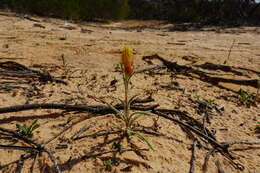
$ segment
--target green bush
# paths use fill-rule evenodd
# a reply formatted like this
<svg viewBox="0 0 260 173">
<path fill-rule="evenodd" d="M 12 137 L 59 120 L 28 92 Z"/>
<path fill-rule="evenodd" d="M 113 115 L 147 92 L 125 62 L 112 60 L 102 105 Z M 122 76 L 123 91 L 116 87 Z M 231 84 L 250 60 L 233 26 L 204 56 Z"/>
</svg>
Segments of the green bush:
<svg viewBox="0 0 260 173">
<path fill-rule="evenodd" d="M 180 1 L 166 0 L 91 0 L 2 0 L 4 2 L 0 3 L 0 7 L 5 7 L 6 5 L 10 8 L 21 13 L 31 13 L 39 15 L 59 17 L 68 19 L 85 20 L 92 20 L 97 18 L 102 19 L 123 19 L 127 17 L 134 19 L 152 19 L 167 20 L 171 22 L 201 22 L 211 24 L 229 24 L 250 23 L 259 24 L 260 12 L 260 2 L 258 4 L 248 0 L 222 0 L 224 1 L 216 0 L 184 0 Z"/>
<path fill-rule="evenodd" d="M 90 20 L 94 18 L 113 19 L 122 19 L 126 17 L 128 12 L 128 5 L 127 0 L 83 0 L 81 1 L 81 5 L 84 7 L 80 9 L 81 18 L 85 20 Z"/>
<path fill-rule="evenodd" d="M 143 0 L 128 0 L 130 8 L 130 18 L 147 19 L 158 19 L 167 20 L 174 23 L 179 22 L 201 22 L 211 24 L 229 24 L 247 23 L 249 22 L 254 23 L 259 23 L 260 13 L 259 15 L 260 7 L 260 3 L 257 4 L 247 0 L 222 0 L 224 1 L 216 0 L 184 0 L 180 1 L 166 0 L 149 0 L 151 1 Z"/>
<path fill-rule="evenodd" d="M 14 10 L 21 13 L 31 13 L 39 15 L 50 16 L 60 17 L 70 19 L 74 19 L 91 20 L 95 18 L 110 19 L 122 19 L 126 17 L 128 13 L 128 0 L 10 0 L 8 4 L 9 7 Z"/>
</svg>

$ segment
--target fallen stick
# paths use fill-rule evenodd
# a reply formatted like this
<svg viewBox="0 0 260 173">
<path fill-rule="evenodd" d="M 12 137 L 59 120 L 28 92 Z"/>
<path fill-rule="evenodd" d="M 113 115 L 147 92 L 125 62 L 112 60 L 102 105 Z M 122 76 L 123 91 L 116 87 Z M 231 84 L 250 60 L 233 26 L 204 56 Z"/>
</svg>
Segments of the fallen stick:
<svg viewBox="0 0 260 173">
<path fill-rule="evenodd" d="M 184 120 L 187 124 L 194 127 L 195 126 L 199 129 L 200 129 L 206 132 L 208 136 L 215 140 L 215 137 L 214 136 L 209 129 L 208 129 L 200 122 L 194 118 L 190 116 L 189 116 L 187 112 L 176 109 L 157 109 L 155 110 L 166 114 L 176 115 L 178 116 L 180 120 Z"/>
<path fill-rule="evenodd" d="M 34 155 L 36 156 L 33 157 L 33 161 L 31 166 L 30 169 L 30 173 L 33 173 L 34 172 L 34 168 L 36 163 L 36 161 L 38 158 L 39 153 L 38 155 L 38 153 Z"/>
<path fill-rule="evenodd" d="M 210 158 L 210 156 L 214 154 L 216 150 L 214 147 L 213 149 L 212 149 L 206 153 L 204 160 L 203 167 L 202 165 L 202 170 L 205 172 L 207 172 L 208 166 L 208 162 Z"/>
<path fill-rule="evenodd" d="M 34 156 L 34 159 L 32 164 L 30 168 L 30 172 L 33 172 L 34 167 L 36 160 L 38 156 L 38 153 L 35 154 L 32 152 L 25 154 L 23 158 L 24 158 L 24 161 Z M 44 145 L 46 145 L 54 140 L 64 133 L 74 125 L 73 123 L 72 125 L 64 129 L 59 133 L 45 142 L 44 141 Z M 18 146 L 19 147 L 13 146 L 3 146 L 2 148 L 4 149 L 9 148 L 7 149 L 12 149 L 29 150 L 33 150 L 38 151 L 37 149 L 32 147 L 28 147 Z M 8 164 L 0 166 L 0 170 L 3 169 L 9 165 L 20 162 L 20 158 L 19 160 L 17 160 Z M 1 150 L 1 145 L 0 148 Z"/>
<path fill-rule="evenodd" d="M 25 160 L 23 155 L 21 155 L 19 161 L 18 160 L 17 166 L 15 170 L 15 173 L 21 173 L 24 163 Z"/>
<path fill-rule="evenodd" d="M 60 166 L 62 171 L 64 171 L 68 169 L 73 165 L 74 165 L 83 160 L 89 159 L 90 158 L 97 157 L 110 153 L 118 153 L 118 152 L 122 153 L 132 151 L 134 152 L 139 151 L 148 151 L 148 149 L 123 149 L 120 151 L 117 150 L 119 149 L 114 149 L 112 150 L 106 151 L 98 153 L 95 153 L 91 152 L 87 153 L 84 155 L 77 158 L 70 159 L 70 160 L 60 165 L 58 166 Z"/>
<path fill-rule="evenodd" d="M 58 109 L 70 111 L 84 111 L 93 113 L 98 114 L 103 114 L 114 113 L 114 110 L 107 106 L 99 105 L 88 106 L 86 105 L 75 105 L 57 104 L 47 103 L 45 104 L 29 104 L 13 106 L 0 108 L 0 114 L 5 113 L 17 112 L 22 111 L 34 109 Z M 146 106 L 140 106 L 132 105 L 130 108 L 134 110 L 138 110 L 145 111 L 152 110 L 159 106 L 157 103 L 156 105 Z M 114 107 L 118 109 L 123 109 L 123 105 L 122 104 L 118 104 L 114 106 Z"/>
<path fill-rule="evenodd" d="M 0 131 L 7 133 L 14 135 L 12 136 L 14 137 L 25 142 L 30 145 L 35 145 L 37 150 L 40 152 L 42 151 L 46 152 L 49 156 L 54 165 L 55 169 L 57 173 L 61 173 L 60 169 L 58 165 L 58 161 L 51 150 L 50 150 L 45 146 L 44 145 L 37 142 L 27 137 L 22 135 L 15 131 L 8 129 L 7 129 L 0 127 Z"/>
<path fill-rule="evenodd" d="M 243 80 L 233 79 L 229 79 L 218 77 L 213 77 L 208 75 L 207 72 L 206 72 L 192 68 L 193 67 L 183 65 L 179 65 L 175 62 L 172 62 L 156 54 L 154 55 L 142 57 L 144 58 L 142 59 L 146 61 L 152 59 L 157 59 L 161 61 L 167 68 L 175 73 L 184 75 L 190 77 L 192 73 L 193 74 L 197 75 L 200 77 L 196 77 L 200 80 L 222 88 L 224 88 L 219 85 L 219 82 L 230 83 L 232 83 L 242 85 L 251 86 L 257 88 L 258 88 L 258 81 L 257 79 L 253 80 Z"/>
<path fill-rule="evenodd" d="M 10 163 L 4 165 L 0 165 L 0 170 L 1 170 L 8 167 L 9 166 L 13 164 L 17 164 L 20 160 L 19 158 L 18 160 L 10 162 Z M 36 154 L 33 153 L 28 153 L 24 155 L 24 160 L 26 160 L 30 158 Z"/>
<path fill-rule="evenodd" d="M 220 70 L 226 72 L 230 72 L 236 75 L 242 76 L 246 76 L 243 73 L 235 70 L 233 70 L 231 66 L 216 64 L 211 63 L 207 62 L 206 63 L 199 65 L 195 65 L 193 66 L 198 67 L 202 69 L 206 69 L 216 71 L 216 70 Z"/>
<path fill-rule="evenodd" d="M 224 64 L 226 64 L 230 57 L 231 52 L 235 42 L 235 39 L 234 39 L 232 44 L 229 50 L 228 56 L 226 60 L 225 59 Z"/>
<path fill-rule="evenodd" d="M 27 150 L 32 151 L 38 151 L 36 148 L 32 147 L 23 146 L 19 146 L 5 145 L 0 145 L 0 149 L 7 149 L 18 150 L 29 151 Z"/>
<path fill-rule="evenodd" d="M 194 140 L 192 147 L 192 152 L 190 164 L 191 166 L 190 165 L 190 169 L 189 173 L 195 173 L 195 169 L 196 159 L 196 152 L 197 144 L 197 140 Z"/>
<path fill-rule="evenodd" d="M 79 138 L 82 133 L 83 133 L 92 127 L 93 126 L 88 124 L 86 125 L 79 130 L 70 137 L 71 140 L 75 140 Z"/>
<path fill-rule="evenodd" d="M 49 141 L 44 142 L 44 144 L 47 144 L 51 142 L 63 134 L 73 126 L 74 124 L 71 125 L 65 128 L 59 133 L 48 140 Z"/>
<path fill-rule="evenodd" d="M 252 145 L 260 145 L 260 142 L 255 142 L 241 141 L 236 141 L 232 142 L 224 142 L 221 144 L 231 146 L 232 145 L 239 144 Z"/>
<path fill-rule="evenodd" d="M 86 135 L 80 136 L 73 138 L 73 140 L 77 140 L 88 137 L 96 138 L 96 137 L 109 135 L 113 134 L 117 134 L 122 132 L 122 130 L 113 131 L 111 130 L 112 131 L 97 132 L 93 134 Z"/>
<path fill-rule="evenodd" d="M 168 115 L 156 110 L 153 110 L 155 111 L 151 111 L 155 114 L 165 118 L 174 122 L 180 125 L 189 129 L 193 132 L 200 136 L 206 140 L 214 146 L 218 148 L 218 149 L 223 151 L 228 152 L 227 149 L 227 147 L 218 142 L 214 139 L 208 136 L 207 136 L 197 129 L 196 129 L 193 127 L 175 118 L 168 116 Z"/>
<path fill-rule="evenodd" d="M 66 85 L 68 84 L 64 81 L 58 79 L 54 79 L 48 72 L 38 71 L 40 70 L 34 70 L 27 67 L 21 64 L 11 61 L 7 61 L 5 62 L 0 62 L 0 70 L 0 74 L 9 76 L 24 77 L 33 77 L 33 78 L 37 77 L 40 81 L 45 82 L 51 81 L 50 82 L 62 83 Z"/>
<path fill-rule="evenodd" d="M 214 151 L 216 151 L 215 150 L 219 152 L 224 156 L 231 162 L 234 167 L 235 168 L 240 170 L 244 170 L 244 166 L 238 163 L 234 162 L 234 157 L 230 154 L 228 149 L 229 147 L 229 145 L 227 145 L 224 143 L 220 143 L 216 140 L 201 132 L 200 130 L 193 127 L 186 123 L 181 121 L 178 119 L 168 116 L 168 115 L 156 110 L 154 110 L 151 112 L 167 119 L 172 121 L 188 129 L 194 133 L 198 135 L 202 138 L 209 142 L 213 147 Z"/>
<path fill-rule="evenodd" d="M 222 166 L 221 165 L 220 161 L 218 159 L 215 163 L 216 166 L 218 170 L 218 173 L 225 173 L 225 172 Z"/>
<path fill-rule="evenodd" d="M 138 69 L 135 70 L 134 73 L 139 73 L 147 71 L 155 70 L 159 69 L 163 69 L 167 67 L 164 65 L 152 65 L 150 66 Z"/>
</svg>

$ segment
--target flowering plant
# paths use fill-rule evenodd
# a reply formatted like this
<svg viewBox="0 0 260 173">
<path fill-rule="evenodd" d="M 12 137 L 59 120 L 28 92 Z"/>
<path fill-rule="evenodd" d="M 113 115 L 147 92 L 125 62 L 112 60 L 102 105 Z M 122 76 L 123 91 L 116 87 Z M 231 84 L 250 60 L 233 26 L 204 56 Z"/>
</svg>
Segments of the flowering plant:
<svg viewBox="0 0 260 173">
<path fill-rule="evenodd" d="M 138 96 L 137 94 L 133 96 L 129 99 L 129 86 L 131 77 L 134 75 L 134 68 L 133 64 L 134 60 L 133 53 L 132 49 L 127 46 L 124 46 L 123 49 L 121 57 L 121 64 L 120 62 L 121 72 L 123 77 L 124 87 L 124 93 L 125 97 L 123 102 L 124 108 L 123 112 L 120 111 L 111 105 L 107 104 L 117 113 L 117 116 L 121 119 L 122 119 L 125 124 L 125 126 L 124 131 L 127 136 L 134 135 L 141 139 L 141 140 L 145 141 L 150 148 L 153 149 L 151 145 L 146 138 L 135 130 L 134 122 L 141 116 L 144 115 L 149 115 L 149 112 L 130 112 L 130 107 L 135 98 Z"/>
</svg>

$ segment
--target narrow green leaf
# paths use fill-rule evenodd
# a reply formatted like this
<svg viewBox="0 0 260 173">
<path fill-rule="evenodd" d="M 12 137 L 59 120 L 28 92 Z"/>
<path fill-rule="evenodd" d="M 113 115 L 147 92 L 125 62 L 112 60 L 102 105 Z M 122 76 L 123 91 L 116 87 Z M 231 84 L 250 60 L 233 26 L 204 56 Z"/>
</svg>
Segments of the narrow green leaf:
<svg viewBox="0 0 260 173">
<path fill-rule="evenodd" d="M 150 115 L 150 112 L 146 112 L 136 111 L 138 112 L 134 112 L 130 114 L 130 118 L 131 118 L 137 114 L 146 115 Z"/>
<path fill-rule="evenodd" d="M 21 127 L 23 134 L 27 136 L 29 133 L 29 128 L 25 125 L 21 126 Z"/>
<path fill-rule="evenodd" d="M 130 106 L 136 97 L 140 95 L 141 94 L 136 94 L 130 98 L 128 102 L 128 107 L 130 107 Z"/>
<path fill-rule="evenodd" d="M 140 139 L 142 140 L 154 151 L 153 147 L 152 146 L 149 142 L 144 136 L 139 133 L 128 129 L 129 132 L 135 135 Z"/>
<path fill-rule="evenodd" d="M 139 114 L 139 116 L 137 115 L 130 119 L 129 122 L 129 126 L 131 127 L 136 120 L 141 116 L 143 116 Z"/>
<path fill-rule="evenodd" d="M 32 132 L 33 131 L 33 127 L 36 125 L 37 121 L 38 120 L 34 120 L 29 127 L 29 131 Z"/>
<path fill-rule="evenodd" d="M 117 109 L 112 105 L 102 100 L 102 102 L 106 104 L 108 106 L 113 110 L 114 110 L 119 117 L 124 121 L 126 121 L 126 117 L 122 112 Z"/>
<path fill-rule="evenodd" d="M 23 127 L 19 124 L 16 124 L 16 128 L 19 130 L 23 130 L 22 129 L 21 127 Z"/>
<path fill-rule="evenodd" d="M 38 124 L 36 124 L 32 126 L 31 131 L 33 131 L 41 126 Z"/>
</svg>

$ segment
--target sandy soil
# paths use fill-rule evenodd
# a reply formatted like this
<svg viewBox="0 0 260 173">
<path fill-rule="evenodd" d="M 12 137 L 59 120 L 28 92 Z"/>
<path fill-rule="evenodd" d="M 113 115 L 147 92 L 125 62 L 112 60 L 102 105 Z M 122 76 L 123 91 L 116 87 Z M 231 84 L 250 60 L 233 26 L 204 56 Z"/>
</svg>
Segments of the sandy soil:
<svg viewBox="0 0 260 173">
<path fill-rule="evenodd" d="M 142 59 L 143 56 L 158 54 L 166 59 L 184 65 L 196 65 L 207 62 L 222 64 L 227 59 L 230 48 L 234 40 L 234 43 L 227 65 L 260 71 L 260 27 L 222 28 L 206 28 L 182 32 L 172 30 L 173 25 L 156 21 L 131 21 L 100 23 L 68 23 L 72 30 L 64 27 L 64 21 L 59 19 L 32 17 L 40 22 L 38 22 L 15 16 L 13 13 L 0 12 L 0 62 L 9 61 L 15 61 L 36 70 L 48 71 L 51 75 L 56 77 L 65 76 L 64 81 L 68 82 L 68 86 L 58 83 L 41 84 L 36 82 L 32 85 L 25 84 L 25 89 L 0 90 L 0 107 L 37 103 L 84 104 L 91 105 L 102 104 L 89 97 L 94 96 L 105 100 L 110 103 L 119 103 L 118 98 L 123 98 L 123 85 L 119 73 L 114 70 L 119 62 L 121 49 L 125 45 L 132 47 L 135 53 L 135 67 L 140 68 L 148 66 Z M 188 112 L 194 118 L 202 122 L 203 116 L 198 114 L 190 99 L 213 99 L 215 104 L 225 106 L 222 113 L 213 112 L 210 123 L 206 123 L 206 127 L 215 132 L 216 139 L 221 142 L 243 141 L 260 142 L 259 133 L 255 132 L 256 122 L 260 120 L 260 114 L 259 105 L 248 107 L 239 103 L 238 94 L 183 75 L 176 75 L 165 69 L 152 71 L 155 73 L 138 73 L 132 78 L 131 95 L 135 93 L 141 93 L 140 99 L 150 95 L 155 99 L 155 104 L 160 104 L 160 108 L 177 109 Z M 112 149 L 113 143 L 98 148 L 104 141 L 114 139 L 117 135 L 110 135 L 107 139 L 103 137 L 89 138 L 73 141 L 70 137 L 85 125 L 90 127 L 83 135 L 94 133 L 101 130 L 110 130 L 121 125 L 120 121 L 111 114 L 92 118 L 90 113 L 80 113 L 62 112 L 58 110 L 37 110 L 1 114 L 0 121 L 0 127 L 15 129 L 17 123 L 29 123 L 37 119 L 40 126 L 34 133 L 33 139 L 42 142 L 46 141 L 69 125 L 75 123 L 65 134 L 47 145 L 51 149 L 62 164 L 70 160 L 91 152 L 96 153 Z M 126 152 L 117 156 L 118 162 L 107 172 L 120 172 L 127 171 L 137 173 L 143 172 L 152 173 L 188 173 L 190 168 L 191 150 L 193 142 L 179 126 L 168 120 L 153 115 L 139 118 L 138 124 L 147 127 L 153 126 L 155 119 L 158 125 L 158 131 L 165 136 L 145 135 L 155 149 L 143 152 L 144 157 L 140 157 L 133 152 Z M 231 152 L 236 162 L 245 166 L 244 171 L 240 171 L 234 168 L 227 159 L 218 153 L 210 158 L 207 172 L 214 173 L 218 171 L 215 163 L 218 159 L 226 173 L 244 172 L 249 173 L 260 173 L 260 154 L 259 145 L 251 146 L 251 149 L 243 150 L 249 145 L 234 145 Z M 104 172 L 103 166 L 106 161 L 114 155 L 107 154 L 97 157 L 78 161 L 64 168 L 64 172 Z M 24 151 L 5 150 L 0 149 L 0 167 L 17 160 Z M 214 71 L 221 77 L 240 79 L 259 79 L 255 73 L 243 70 L 249 77 L 238 76 L 220 71 Z M 196 173 L 203 172 L 202 167 L 207 150 L 201 148 L 196 151 Z M 37 158 L 34 172 L 38 172 L 52 163 L 45 153 Z M 256 94 L 256 88 L 231 84 L 222 84 L 232 90 L 237 91 L 241 88 Z M 185 91 L 160 87 L 176 81 Z M 139 148 L 147 148 L 146 143 L 134 137 L 133 141 Z M 11 165 L 0 170 L 5 173 L 14 172 L 16 164 Z M 23 143 L 1 139 L 0 144 L 24 145 Z M 25 163 L 23 172 L 28 172 L 33 160 L 29 159 Z M 110 84 L 114 78 L 120 80 L 112 88 Z M 69 147 L 62 149 L 56 147 L 62 143 Z M 123 140 L 122 145 L 127 148 L 127 142 Z M 41 24 L 44 28 L 35 25 L 35 23 Z M 156 64 L 162 64 L 158 61 L 152 61 Z M 183 93 L 189 96 L 184 98 Z M 46 168 L 44 172 L 48 172 Z"/>
</svg>

